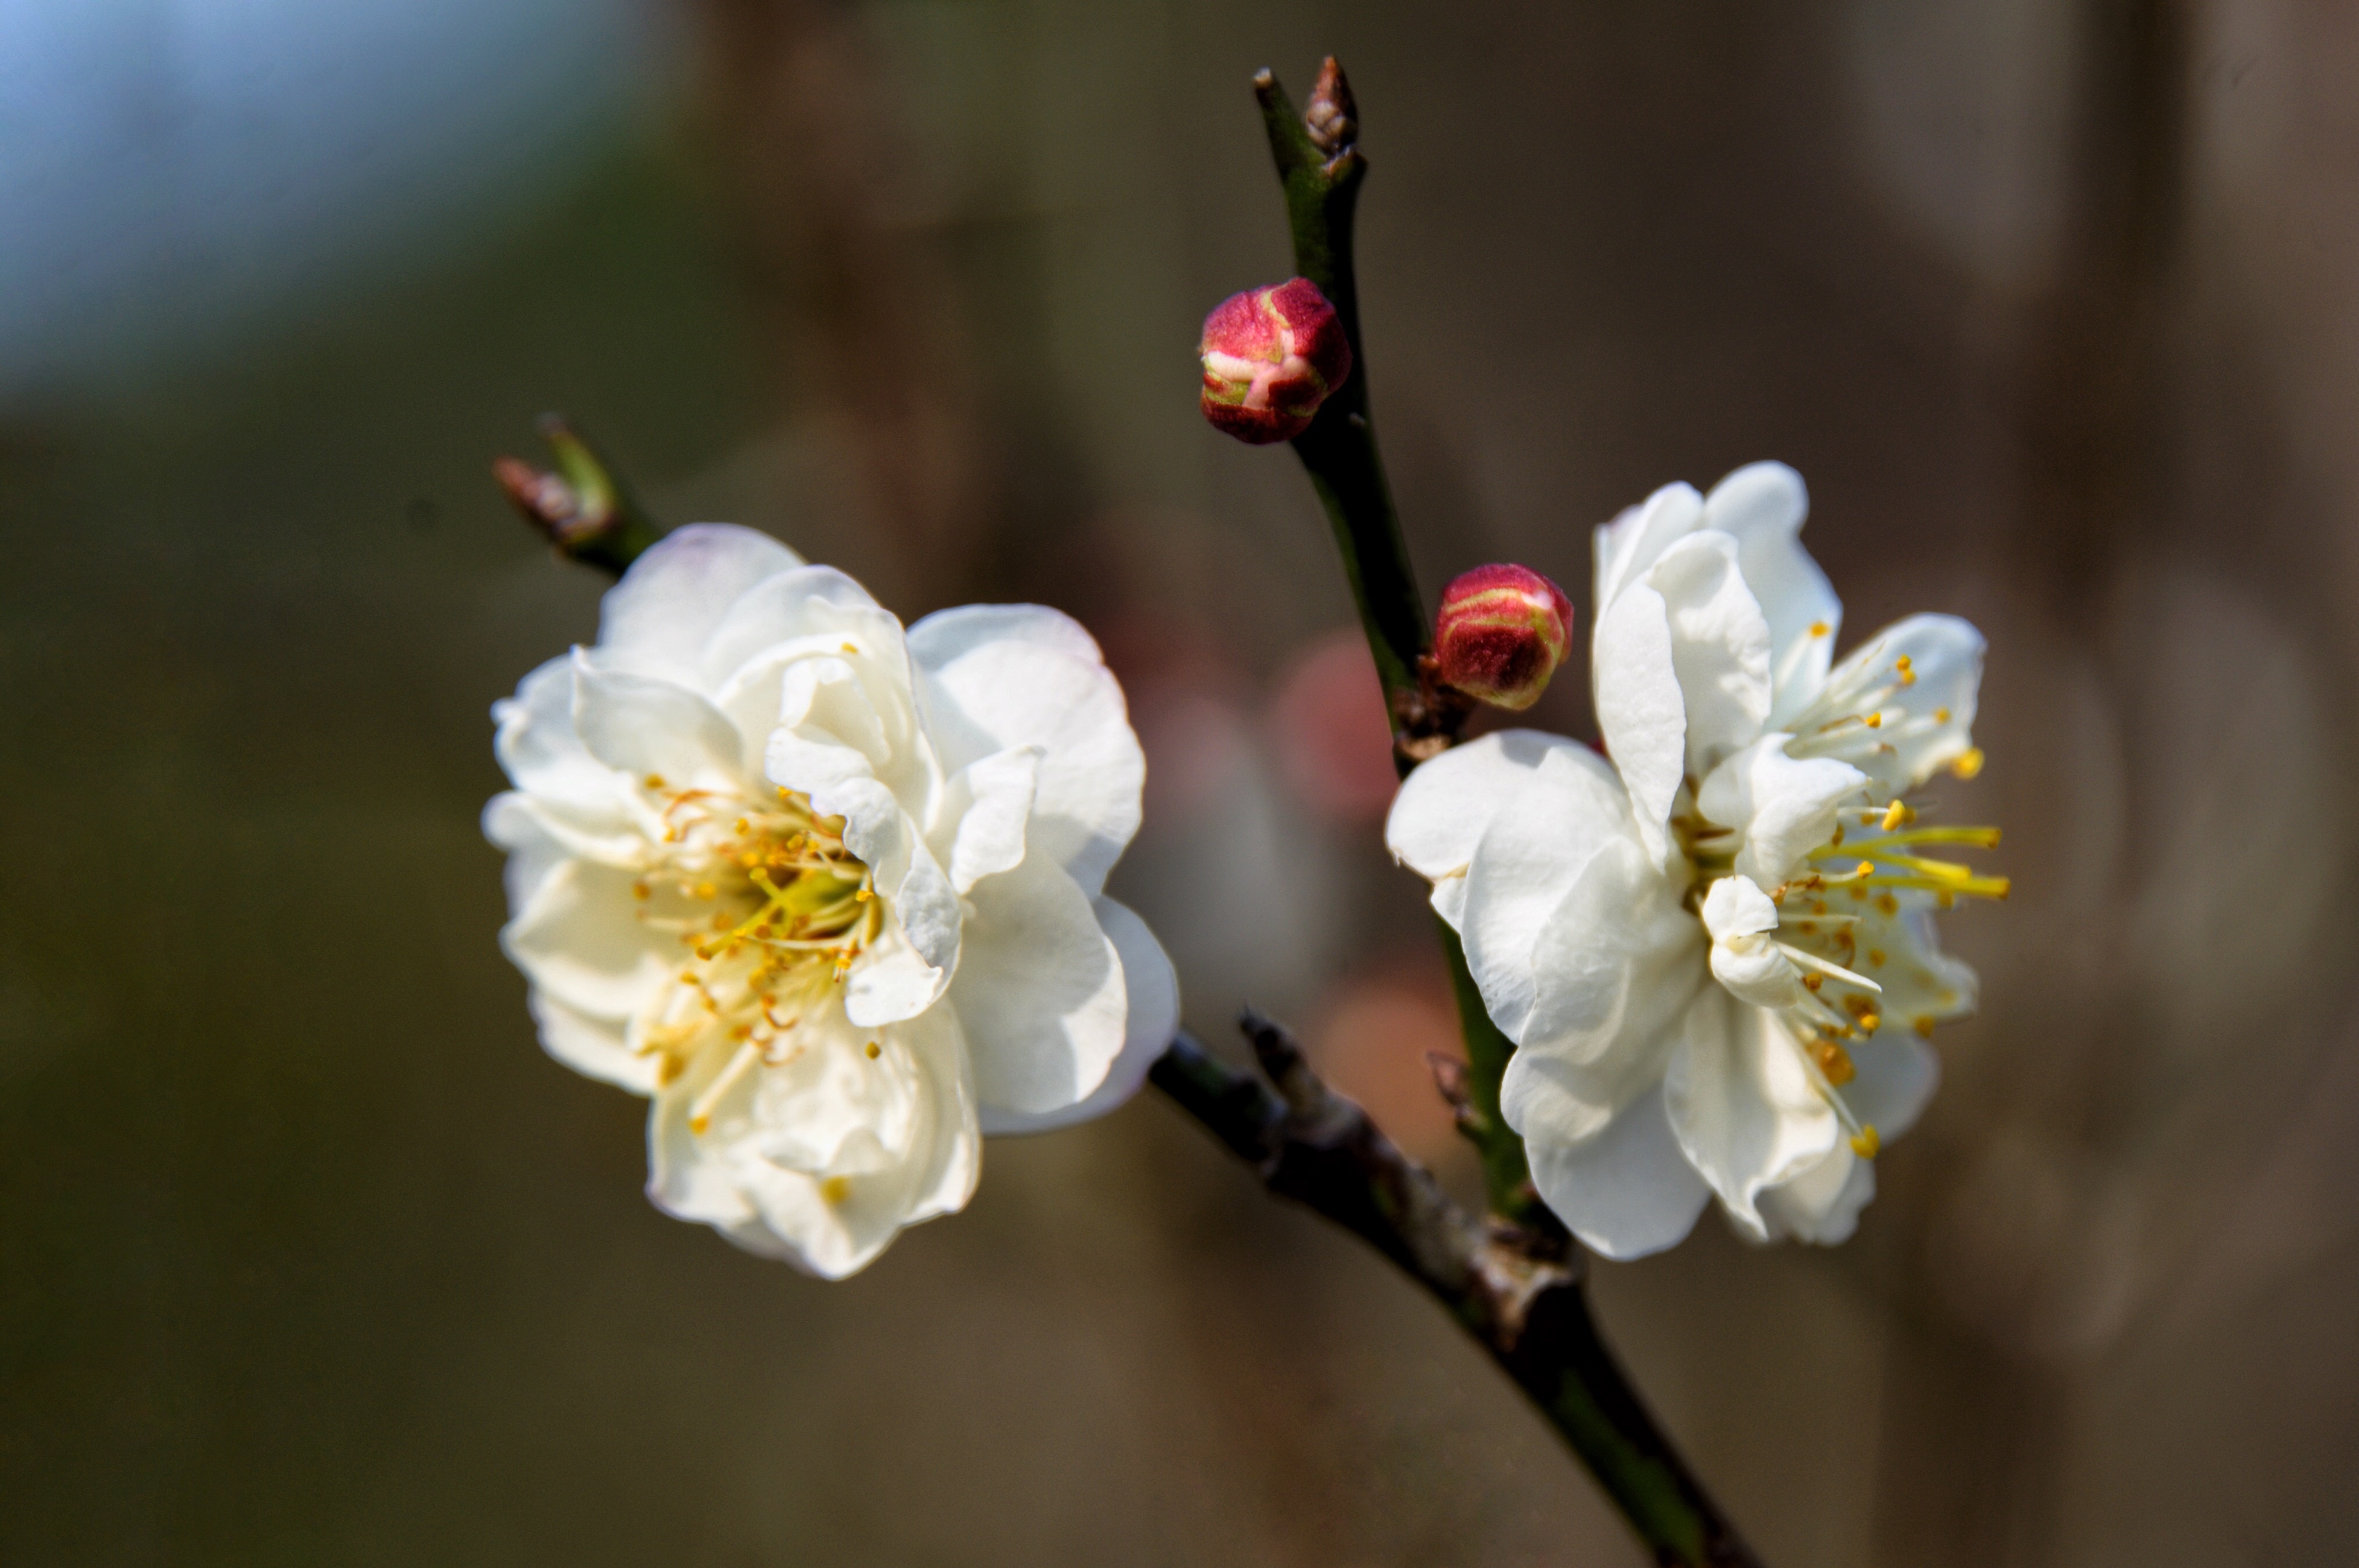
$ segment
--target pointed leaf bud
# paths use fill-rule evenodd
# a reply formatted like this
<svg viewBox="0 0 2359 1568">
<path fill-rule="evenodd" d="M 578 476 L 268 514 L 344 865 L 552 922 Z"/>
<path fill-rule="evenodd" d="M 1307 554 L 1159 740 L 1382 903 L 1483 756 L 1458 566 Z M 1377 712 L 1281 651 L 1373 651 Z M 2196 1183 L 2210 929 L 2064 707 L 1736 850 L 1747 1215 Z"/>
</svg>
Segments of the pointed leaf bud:
<svg viewBox="0 0 2359 1568">
<path fill-rule="evenodd" d="M 1339 317 L 1326 297 L 1307 279 L 1296 278 L 1281 285 L 1248 291 L 1226 299 L 1207 318 L 1200 350 L 1204 369 L 1201 406 L 1213 426 L 1249 444 L 1268 444 L 1293 438 L 1308 428 L 1321 404 L 1349 378 L 1353 356 Z"/>
<path fill-rule="evenodd" d="M 1356 105 L 1349 84 L 1336 58 L 1327 56 L 1305 109 L 1305 124 L 1312 144 L 1332 158 L 1355 145 L 1357 134 Z"/>
<path fill-rule="evenodd" d="M 1437 676 L 1447 685 L 1487 703 L 1516 711 L 1536 703 L 1570 650 L 1574 612 L 1565 594 L 1550 579 L 1516 564 L 1476 568 L 1453 580 L 1444 592 L 1438 619 L 1433 656 Z"/>
</svg>

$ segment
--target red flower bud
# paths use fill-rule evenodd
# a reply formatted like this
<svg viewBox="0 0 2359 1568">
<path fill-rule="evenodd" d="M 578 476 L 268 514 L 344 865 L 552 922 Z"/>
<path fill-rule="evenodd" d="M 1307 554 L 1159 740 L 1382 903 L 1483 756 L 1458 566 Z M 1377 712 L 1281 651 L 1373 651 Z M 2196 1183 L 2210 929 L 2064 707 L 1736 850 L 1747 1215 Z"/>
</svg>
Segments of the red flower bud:
<svg viewBox="0 0 2359 1568">
<path fill-rule="evenodd" d="M 1309 427 L 1318 408 L 1349 377 L 1353 358 L 1339 316 L 1320 290 L 1307 279 L 1294 278 L 1284 284 L 1238 294 L 1222 303 L 1207 319 L 1200 349 L 1204 370 L 1201 407 L 1211 424 L 1243 441 L 1258 445 L 1291 439 Z"/>
<path fill-rule="evenodd" d="M 1520 565 L 1492 565 L 1474 568 L 1453 580 L 1444 592 L 1438 619 L 1434 652 L 1437 673 L 1444 683 L 1481 700 L 1505 708 L 1521 710 L 1537 701 L 1570 650 L 1574 611 L 1563 591 L 1547 577 Z"/>
</svg>

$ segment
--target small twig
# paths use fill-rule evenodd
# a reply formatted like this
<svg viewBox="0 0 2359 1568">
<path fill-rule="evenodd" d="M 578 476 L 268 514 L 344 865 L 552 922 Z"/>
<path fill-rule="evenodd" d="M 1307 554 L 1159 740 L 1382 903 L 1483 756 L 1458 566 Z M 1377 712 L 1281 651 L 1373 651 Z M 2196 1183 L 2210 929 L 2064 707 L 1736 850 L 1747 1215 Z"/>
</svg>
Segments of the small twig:
<svg viewBox="0 0 2359 1568">
<path fill-rule="evenodd" d="M 1530 1227 L 1479 1219 L 1451 1200 L 1430 1172 L 1399 1151 L 1357 1104 L 1327 1087 L 1285 1027 L 1249 1010 L 1240 1021 L 1267 1081 L 1227 1066 L 1183 1033 L 1154 1067 L 1151 1081 L 1254 1169 L 1266 1187 L 1358 1235 L 1424 1287 L 1527 1393 L 1597 1476 L 1659 1563 L 1703 1568 L 1759 1568 L 1667 1440 L 1598 1334 L 1582 1290 L 1583 1259 L 1543 1209 Z"/>
<path fill-rule="evenodd" d="M 619 578 L 635 558 L 663 534 L 608 465 L 558 414 L 548 414 L 538 423 L 557 465 L 555 471 L 541 470 L 520 460 L 503 456 L 493 464 L 494 477 L 521 514 L 565 557 Z"/>
</svg>

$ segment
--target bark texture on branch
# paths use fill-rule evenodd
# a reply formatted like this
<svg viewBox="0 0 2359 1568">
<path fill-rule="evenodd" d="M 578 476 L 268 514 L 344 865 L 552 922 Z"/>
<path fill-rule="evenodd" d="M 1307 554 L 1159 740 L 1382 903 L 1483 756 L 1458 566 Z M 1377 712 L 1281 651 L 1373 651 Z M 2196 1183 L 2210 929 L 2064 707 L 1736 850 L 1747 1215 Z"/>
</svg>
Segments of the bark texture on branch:
<svg viewBox="0 0 2359 1568">
<path fill-rule="evenodd" d="M 1261 1078 L 1228 1066 L 1183 1033 L 1151 1071 L 1151 1082 L 1255 1170 L 1269 1191 L 1303 1205 L 1362 1238 L 1425 1288 L 1533 1400 L 1593 1472 L 1659 1563 L 1706 1568 L 1759 1568 L 1754 1557 L 1681 1461 L 1601 1338 L 1586 1303 L 1581 1254 L 1552 1222 L 1517 1227 L 1477 1218 L 1450 1198 L 1430 1173 L 1403 1153 L 1354 1102 L 1334 1092 L 1313 1072 L 1290 1031 L 1250 1010 L 1240 1021 L 1263 1071 Z"/>
</svg>

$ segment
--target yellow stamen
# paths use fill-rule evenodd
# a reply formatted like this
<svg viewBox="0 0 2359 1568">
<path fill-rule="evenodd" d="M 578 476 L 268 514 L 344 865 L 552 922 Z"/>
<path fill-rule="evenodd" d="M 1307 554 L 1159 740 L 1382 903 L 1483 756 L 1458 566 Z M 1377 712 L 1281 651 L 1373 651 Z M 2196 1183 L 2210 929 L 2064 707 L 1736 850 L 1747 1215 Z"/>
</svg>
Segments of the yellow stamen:
<svg viewBox="0 0 2359 1568">
<path fill-rule="evenodd" d="M 1842 1045 L 1832 1040 L 1821 1038 L 1812 1042 L 1810 1047 L 1812 1057 L 1831 1086 L 1839 1087 L 1852 1080 L 1856 1075 L 1855 1064 Z"/>
<path fill-rule="evenodd" d="M 878 1042 L 871 1041 L 864 1047 L 864 1054 L 869 1060 L 877 1060 L 881 1054 L 881 1046 Z"/>
<path fill-rule="evenodd" d="M 1849 1140 L 1850 1146 L 1860 1158 L 1874 1159 L 1880 1152 L 1881 1139 L 1873 1124 L 1863 1125 L 1860 1132 Z"/>
<path fill-rule="evenodd" d="M 1825 621 L 1813 621 L 1809 629 L 1809 634 L 1813 637 L 1822 637 L 1828 635 L 1832 629 Z"/>
<path fill-rule="evenodd" d="M 1917 678 L 1912 667 L 1912 661 L 1908 655 L 1904 654 L 1898 656 L 1896 662 L 1896 669 L 1900 684 L 1905 687 L 1913 686 Z"/>
<path fill-rule="evenodd" d="M 666 787 L 667 781 L 661 774 L 650 773 L 644 779 L 645 787 L 650 790 L 660 790 Z"/>
<path fill-rule="evenodd" d="M 1962 780 L 1973 780 L 1982 772 L 1985 759 L 1984 752 L 1979 748 L 1970 748 L 1951 762 L 1951 770 L 1954 775 Z"/>
<path fill-rule="evenodd" d="M 823 1200 L 832 1206 L 839 1205 L 849 1195 L 850 1183 L 847 1177 L 838 1175 L 826 1178 L 821 1183 L 820 1189 Z"/>
<path fill-rule="evenodd" d="M 1889 805 L 1881 821 L 1881 830 L 1888 833 L 1898 827 L 1908 819 L 1911 812 L 1904 801 L 1896 797 Z M 1836 842 L 1840 842 L 1840 828 Z"/>
</svg>

